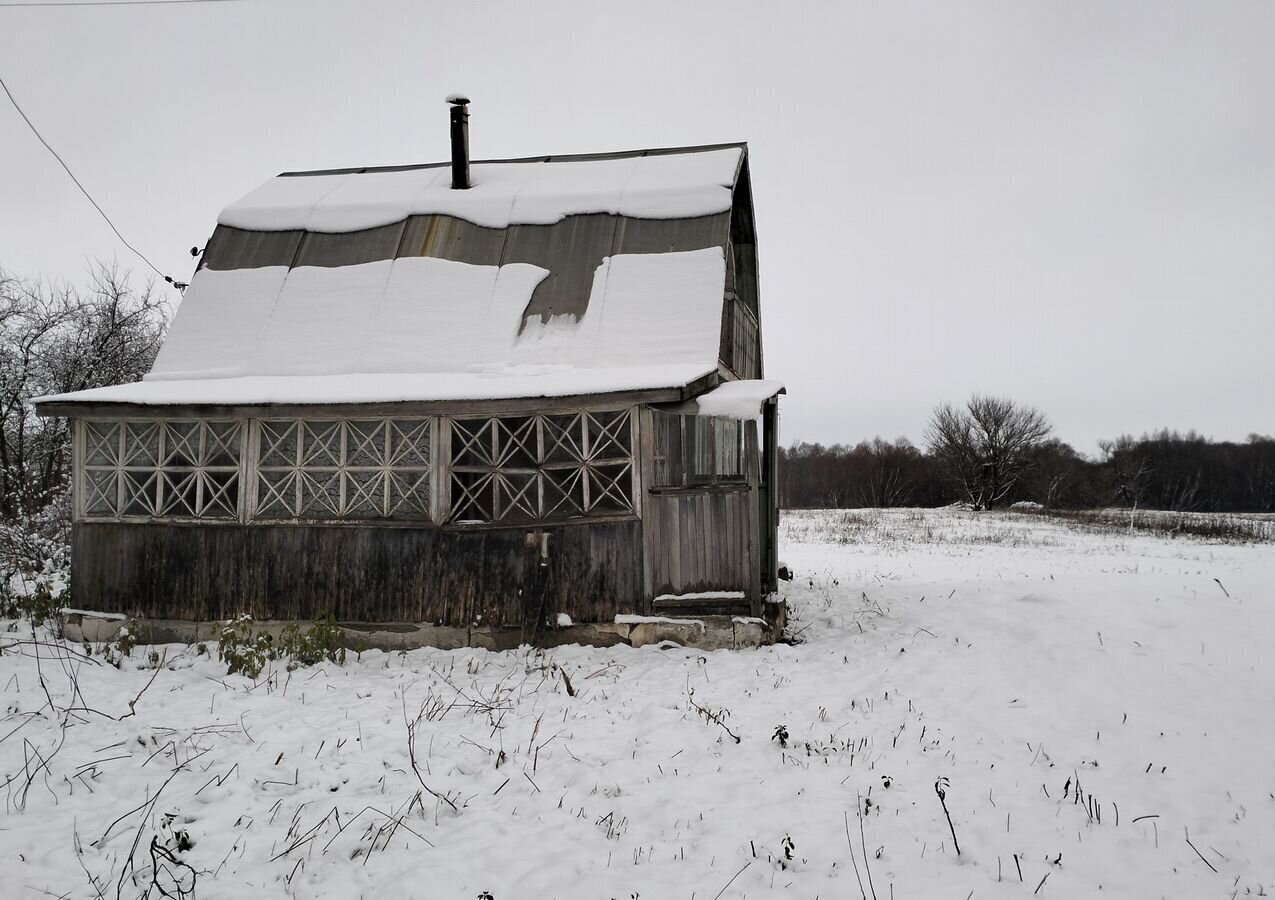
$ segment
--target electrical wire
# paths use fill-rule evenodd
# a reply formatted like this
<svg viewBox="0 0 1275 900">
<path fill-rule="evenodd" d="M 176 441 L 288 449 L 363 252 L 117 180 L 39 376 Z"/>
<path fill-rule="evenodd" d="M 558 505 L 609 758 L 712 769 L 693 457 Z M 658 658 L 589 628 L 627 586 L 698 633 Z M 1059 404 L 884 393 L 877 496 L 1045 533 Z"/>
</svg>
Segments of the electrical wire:
<svg viewBox="0 0 1275 900">
<path fill-rule="evenodd" d="M 74 183 L 106 222 L 120 241 L 135 254 L 153 271 L 167 282 L 175 286 L 179 284 L 158 269 L 150 260 L 128 241 L 124 237 L 107 214 L 87 190 L 60 155 L 44 138 L 14 97 L 4 80 L 0 76 L 0 84 L 9 100 L 27 125 L 40 142 L 60 164 Z M 126 2 L 139 2 L 139 0 L 126 0 Z"/>
<path fill-rule="evenodd" d="M 74 7 L 81 6 L 88 7 L 111 6 L 158 5 L 174 5 L 204 3 L 246 2 L 248 0 L 49 0 L 45 3 L 38 0 L 0 0 L 0 8 Z"/>
</svg>

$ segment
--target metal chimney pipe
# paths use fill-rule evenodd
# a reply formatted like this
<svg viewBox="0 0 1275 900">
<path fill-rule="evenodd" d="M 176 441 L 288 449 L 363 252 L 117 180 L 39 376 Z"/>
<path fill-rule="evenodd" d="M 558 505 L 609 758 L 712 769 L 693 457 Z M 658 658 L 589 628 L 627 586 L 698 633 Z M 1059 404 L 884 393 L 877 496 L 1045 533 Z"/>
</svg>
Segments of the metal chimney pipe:
<svg viewBox="0 0 1275 900">
<path fill-rule="evenodd" d="M 462 190 L 470 188 L 469 169 L 468 113 L 467 105 L 470 99 L 460 94 L 452 94 L 445 99 L 451 105 L 450 116 L 450 129 L 452 164 L 452 188 Z"/>
</svg>

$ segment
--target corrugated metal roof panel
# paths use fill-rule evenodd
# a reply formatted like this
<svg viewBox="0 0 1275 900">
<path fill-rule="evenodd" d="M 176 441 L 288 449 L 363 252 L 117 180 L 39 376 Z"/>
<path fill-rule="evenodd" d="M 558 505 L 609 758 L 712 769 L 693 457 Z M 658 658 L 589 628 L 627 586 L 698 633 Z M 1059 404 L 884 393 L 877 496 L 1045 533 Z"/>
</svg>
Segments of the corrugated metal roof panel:
<svg viewBox="0 0 1275 900">
<path fill-rule="evenodd" d="M 304 232 L 299 230 L 274 232 L 249 231 L 218 225 L 205 248 L 200 266 L 218 270 L 257 268 L 272 266 L 292 266 Z"/>
<path fill-rule="evenodd" d="M 595 273 L 605 257 L 613 255 L 613 241 L 619 217 L 594 214 L 573 216 L 553 225 L 519 225 L 508 228 L 503 262 L 527 262 L 547 269 L 551 272 L 536 289 L 524 315 L 525 320 L 535 317 L 545 320 L 554 315 L 582 316 L 587 308 Z"/>
<path fill-rule="evenodd" d="M 449 215 L 415 215 L 408 218 L 397 255 L 402 257 L 425 256 L 479 265 L 500 265 L 507 230 L 483 227 Z"/>
<path fill-rule="evenodd" d="M 620 217 L 616 228 L 612 254 L 676 252 L 715 246 L 725 247 L 729 233 L 730 210 L 715 215 L 692 218 L 672 219 L 644 219 L 629 217 Z"/>
<path fill-rule="evenodd" d="M 346 233 L 306 232 L 296 257 L 295 266 L 314 266 L 335 267 L 358 264 L 395 258 L 404 230 L 405 223 L 401 221 L 385 226 Z"/>
</svg>

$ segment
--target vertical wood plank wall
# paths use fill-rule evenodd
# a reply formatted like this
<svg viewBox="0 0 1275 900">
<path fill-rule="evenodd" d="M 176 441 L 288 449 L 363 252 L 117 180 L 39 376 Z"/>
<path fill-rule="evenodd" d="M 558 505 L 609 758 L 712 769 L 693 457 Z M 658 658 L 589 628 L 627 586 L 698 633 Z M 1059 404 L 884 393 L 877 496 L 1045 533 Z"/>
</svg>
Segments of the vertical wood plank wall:
<svg viewBox="0 0 1275 900">
<path fill-rule="evenodd" d="M 756 423 L 745 423 L 744 482 L 688 488 L 654 488 L 653 432 L 649 407 L 639 407 L 633 417 L 635 518 L 482 529 L 349 523 L 262 523 L 143 521 L 77 521 L 73 531 L 72 573 L 78 607 L 152 617 L 212 621 L 247 613 L 259 618 L 308 619 L 328 612 L 344 621 L 437 623 L 457 627 L 478 623 L 515 628 L 541 614 L 552 620 L 560 611 L 578 622 L 611 622 L 617 613 L 652 613 L 655 595 L 743 590 L 749 607 L 761 610 L 760 469 Z M 539 584 L 539 557 L 527 534 L 549 534 L 549 562 L 543 607 L 528 586 Z M 74 442 L 78 465 L 83 463 L 82 439 Z M 247 446 L 244 458 L 256 454 L 256 446 Z M 447 440 L 445 426 L 436 437 Z"/>
<path fill-rule="evenodd" d="M 648 498 L 647 526 L 652 554 L 652 580 L 654 595 L 730 591 L 743 591 L 749 603 L 757 599 L 755 547 L 755 492 L 746 484 L 697 489 L 666 490 L 652 493 Z"/>
<path fill-rule="evenodd" d="M 641 610 L 643 597 L 641 522 L 636 519 L 549 528 L 549 567 L 543 611 L 530 590 L 540 556 L 521 530 L 452 531 L 443 529 L 364 526 L 146 524 L 81 522 L 73 530 L 72 575 L 77 604 L 97 611 L 209 622 L 247 613 L 259 618 L 307 620 L 329 612 L 341 621 L 439 623 L 460 628 L 473 623 L 514 628 L 542 614 L 551 621 L 560 611 L 581 622 L 611 622 L 617 613 Z"/>
</svg>

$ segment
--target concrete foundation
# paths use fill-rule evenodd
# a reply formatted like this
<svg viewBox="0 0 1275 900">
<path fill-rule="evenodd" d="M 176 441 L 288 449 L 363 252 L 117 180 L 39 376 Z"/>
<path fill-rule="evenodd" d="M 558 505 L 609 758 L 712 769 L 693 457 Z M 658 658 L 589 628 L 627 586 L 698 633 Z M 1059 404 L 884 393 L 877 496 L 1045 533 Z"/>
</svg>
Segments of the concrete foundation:
<svg viewBox="0 0 1275 900">
<path fill-rule="evenodd" d="M 717 615 L 686 617 L 629 617 L 632 621 L 542 628 L 533 641 L 537 646 L 550 647 L 573 644 L 611 646 L 622 643 L 637 647 L 667 642 L 706 650 L 751 648 L 773 643 L 781 636 L 786 620 L 786 604 L 766 603 L 766 619 Z M 373 623 L 339 622 L 348 649 L 410 650 L 425 647 L 445 649 L 480 647 L 495 651 L 513 649 L 533 640 L 521 630 L 477 627 L 467 629 L 415 623 Z M 225 623 L 162 619 L 127 619 L 81 611 L 64 613 L 64 633 L 68 641 L 102 643 L 116 640 L 124 627 L 141 644 L 216 642 Z M 278 635 L 288 625 L 305 623 L 272 620 L 253 622 L 254 629 Z"/>
</svg>

